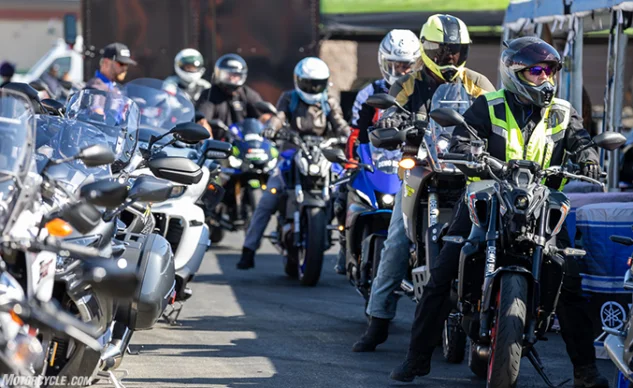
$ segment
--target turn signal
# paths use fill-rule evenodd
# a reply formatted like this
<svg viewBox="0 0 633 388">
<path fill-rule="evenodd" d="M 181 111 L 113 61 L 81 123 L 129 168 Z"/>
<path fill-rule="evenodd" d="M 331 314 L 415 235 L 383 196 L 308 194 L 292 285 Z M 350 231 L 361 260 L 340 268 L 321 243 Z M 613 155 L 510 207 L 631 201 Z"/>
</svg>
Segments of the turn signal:
<svg viewBox="0 0 633 388">
<path fill-rule="evenodd" d="M 208 190 L 215 191 L 215 187 L 214 184 L 210 183 L 207 188 Z"/>
<path fill-rule="evenodd" d="M 262 190 L 266 190 L 267 186 L 265 184 L 261 186 Z"/>
<path fill-rule="evenodd" d="M 58 237 L 65 237 L 72 234 L 73 230 L 71 226 L 65 221 L 58 218 L 55 218 L 47 223 L 45 226 L 48 232 L 51 236 Z"/>
<path fill-rule="evenodd" d="M 342 232 L 342 231 L 346 230 L 345 229 L 344 225 L 339 225 L 338 228 L 338 230 Z"/>
<path fill-rule="evenodd" d="M 408 158 L 404 158 L 406 159 L 402 159 L 399 163 L 399 167 L 400 167 L 407 170 L 414 168 L 416 163 L 414 159 Z"/>
<path fill-rule="evenodd" d="M 627 266 L 631 267 L 633 263 L 633 257 L 629 257 L 627 261 Z"/>
<path fill-rule="evenodd" d="M 277 190 L 277 189 L 273 187 L 273 189 L 272 187 L 270 191 L 272 194 L 276 194 Z"/>
</svg>

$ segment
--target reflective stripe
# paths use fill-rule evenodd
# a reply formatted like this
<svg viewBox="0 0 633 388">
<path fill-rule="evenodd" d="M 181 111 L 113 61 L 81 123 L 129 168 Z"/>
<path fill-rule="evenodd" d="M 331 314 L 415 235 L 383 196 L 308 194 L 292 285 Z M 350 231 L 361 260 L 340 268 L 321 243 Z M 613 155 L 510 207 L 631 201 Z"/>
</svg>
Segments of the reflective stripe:
<svg viewBox="0 0 633 388">
<path fill-rule="evenodd" d="M 564 138 L 566 131 L 567 130 L 563 129 L 558 132 L 548 136 L 551 140 L 554 144 L 555 143 Z"/>
<path fill-rule="evenodd" d="M 505 104 L 505 100 L 503 97 L 499 97 L 488 101 L 488 106 L 493 106 L 499 104 Z"/>
<path fill-rule="evenodd" d="M 503 127 L 501 127 L 497 125 L 492 125 L 492 132 L 497 135 L 501 136 L 505 139 L 507 140 L 507 130 Z"/>
</svg>

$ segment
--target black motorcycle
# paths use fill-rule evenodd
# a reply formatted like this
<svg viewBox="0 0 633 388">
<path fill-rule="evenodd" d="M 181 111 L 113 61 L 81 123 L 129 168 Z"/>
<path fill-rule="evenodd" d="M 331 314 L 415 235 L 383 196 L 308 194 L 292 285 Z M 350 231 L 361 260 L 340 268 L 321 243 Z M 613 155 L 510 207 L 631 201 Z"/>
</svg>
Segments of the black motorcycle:
<svg viewBox="0 0 633 388">
<path fill-rule="evenodd" d="M 603 185 L 599 181 L 572 173 L 567 161 L 572 154 L 568 152 L 562 165 L 542 169 L 538 163 L 522 160 L 512 160 L 506 163 L 493 158 L 483 151 L 483 143 L 461 115 L 451 109 L 437 109 L 429 115 L 442 126 L 465 125 L 475 139 L 469 155 L 445 153 L 439 156 L 446 163 L 451 163 L 464 167 L 465 174 L 477 174 L 484 171 L 492 178 L 473 182 L 468 185 L 464 196 L 473 224 L 470 236 L 466 239 L 454 236 L 444 236 L 445 240 L 464 244 L 460 257 L 458 281 L 458 305 L 463 317 L 463 328 L 471 339 L 470 369 L 478 376 L 487 379 L 488 387 L 514 387 L 517 383 L 521 359 L 525 354 L 548 385 L 552 387 L 534 346 L 544 335 L 554 314 L 562 284 L 564 258 L 560 255 L 571 256 L 585 255 L 585 251 L 570 248 L 560 249 L 556 247 L 556 236 L 561 230 L 572 205 L 564 193 L 550 189 L 543 182 L 550 177 L 582 180 Z M 624 144 L 625 139 L 621 134 L 608 132 L 595 137 L 584 149 L 595 146 L 612 151 Z"/>
</svg>

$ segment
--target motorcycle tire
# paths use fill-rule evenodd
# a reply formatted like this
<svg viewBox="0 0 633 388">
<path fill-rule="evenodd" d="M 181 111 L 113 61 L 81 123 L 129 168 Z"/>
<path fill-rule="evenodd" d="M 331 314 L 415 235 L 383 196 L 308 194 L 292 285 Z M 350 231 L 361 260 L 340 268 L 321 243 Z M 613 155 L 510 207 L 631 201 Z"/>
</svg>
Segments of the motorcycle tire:
<svg viewBox="0 0 633 388">
<path fill-rule="evenodd" d="M 444 358 L 448 363 L 459 364 L 464 360 L 467 336 L 461 325 L 461 319 L 453 312 L 446 320 L 444 324 L 444 329 L 442 335 L 442 345 Z"/>
<path fill-rule="evenodd" d="M 304 235 L 304 239 L 305 246 L 300 249 L 298 264 L 299 279 L 301 284 L 307 286 L 315 286 L 319 280 L 323 264 L 324 251 L 326 250 L 325 241 L 325 234 L 327 231 L 327 217 L 324 208 L 308 208 L 304 210 L 304 218 L 305 222 L 301 224 L 306 228 L 307 236 Z"/>
<path fill-rule="evenodd" d="M 491 351 L 488 365 L 487 388 L 514 388 L 517 383 L 522 355 L 523 335 L 525 329 L 527 290 L 528 290 L 527 279 L 522 275 L 514 273 L 507 273 L 502 275 L 498 295 L 498 302 L 496 312 L 496 317 L 491 336 Z"/>
<path fill-rule="evenodd" d="M 210 239 L 212 243 L 217 243 L 221 242 L 224 236 L 224 231 L 221 227 L 217 226 L 210 226 Z"/>
<path fill-rule="evenodd" d="M 287 276 L 291 278 L 298 278 L 299 275 L 299 271 L 296 258 L 294 258 L 289 255 L 288 256 L 284 258 L 284 270 Z"/>
<path fill-rule="evenodd" d="M 470 340 L 470 345 L 468 361 L 468 365 L 471 371 L 478 377 L 482 379 L 487 379 L 488 357 L 482 357 L 477 353 L 476 349 L 477 345 L 474 341 Z"/>
</svg>

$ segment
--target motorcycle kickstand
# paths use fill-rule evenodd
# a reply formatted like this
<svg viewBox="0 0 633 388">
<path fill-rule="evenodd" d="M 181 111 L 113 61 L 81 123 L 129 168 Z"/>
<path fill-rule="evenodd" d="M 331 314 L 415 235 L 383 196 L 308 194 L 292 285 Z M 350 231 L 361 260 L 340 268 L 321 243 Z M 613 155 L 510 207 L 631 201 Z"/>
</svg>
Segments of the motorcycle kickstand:
<svg viewBox="0 0 633 388">
<path fill-rule="evenodd" d="M 528 360 L 529 360 L 543 380 L 550 388 L 557 388 L 561 387 L 572 380 L 568 379 L 557 385 L 551 382 L 551 381 L 545 372 L 544 367 L 538 354 L 535 348 L 531 347 L 527 355 Z"/>
<path fill-rule="evenodd" d="M 126 349 L 126 352 L 131 355 L 139 355 L 141 352 L 142 345 L 140 345 L 138 350 L 134 351 L 131 350 L 131 345 L 128 345 Z"/>
<path fill-rule="evenodd" d="M 96 374 L 100 377 L 104 378 L 108 378 L 110 382 L 114 385 L 115 388 L 126 388 L 121 382 L 121 380 L 129 375 L 129 374 L 128 370 L 124 369 L 118 369 L 115 371 L 121 372 L 122 376 L 119 378 L 115 375 L 113 370 L 104 371 L 100 371 Z"/>
<path fill-rule="evenodd" d="M 163 313 L 163 318 L 172 326 L 176 326 L 181 324 L 177 322 L 177 321 L 182 310 L 184 306 L 182 302 L 174 302 L 174 306 L 177 303 L 178 303 L 178 307 L 169 306 L 171 307 L 171 311 L 168 313 Z"/>
</svg>

